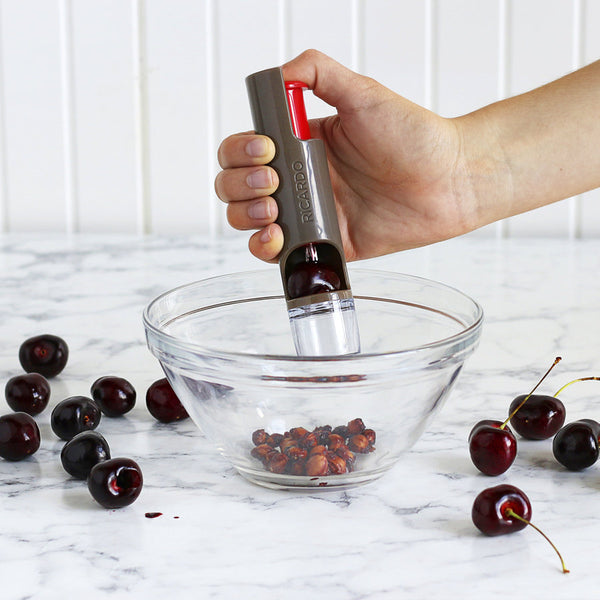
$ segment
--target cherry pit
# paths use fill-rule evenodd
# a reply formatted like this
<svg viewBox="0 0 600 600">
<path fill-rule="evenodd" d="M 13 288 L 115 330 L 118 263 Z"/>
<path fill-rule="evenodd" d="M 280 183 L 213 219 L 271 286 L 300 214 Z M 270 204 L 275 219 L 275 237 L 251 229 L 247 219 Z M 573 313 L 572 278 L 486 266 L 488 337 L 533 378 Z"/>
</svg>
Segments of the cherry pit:
<svg viewBox="0 0 600 600">
<path fill-rule="evenodd" d="M 375 451 L 376 434 L 374 430 L 367 428 L 361 418 L 354 418 L 345 425 L 333 428 L 329 425 L 318 426 L 310 431 L 302 427 L 294 427 L 283 433 L 268 433 L 263 429 L 255 430 L 251 437 L 254 447 L 251 451 L 251 456 L 261 461 L 267 470 L 274 473 L 316 478 L 331 475 L 340 475 L 354 471 L 357 455 L 370 453 Z"/>
</svg>

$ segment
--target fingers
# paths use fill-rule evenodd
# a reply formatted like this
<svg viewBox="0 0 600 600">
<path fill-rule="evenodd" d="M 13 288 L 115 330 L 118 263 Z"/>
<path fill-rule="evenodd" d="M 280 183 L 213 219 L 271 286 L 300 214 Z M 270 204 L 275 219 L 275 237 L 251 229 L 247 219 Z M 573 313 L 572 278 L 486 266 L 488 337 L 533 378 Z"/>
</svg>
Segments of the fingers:
<svg viewBox="0 0 600 600">
<path fill-rule="evenodd" d="M 232 202 L 227 205 L 227 220 L 232 227 L 239 230 L 259 229 L 265 227 L 276 220 L 278 215 L 278 209 L 276 201 L 271 197 L 264 197 L 248 201 Z"/>
<path fill-rule="evenodd" d="M 230 136 L 221 143 L 218 152 L 219 163 L 223 169 L 215 178 L 215 190 L 220 199 L 227 203 L 227 219 L 232 227 L 239 230 L 259 229 L 249 239 L 249 248 L 252 254 L 262 260 L 269 262 L 275 261 L 283 246 L 283 234 L 280 227 L 274 223 L 278 215 L 277 204 L 271 196 L 277 189 L 279 182 L 276 172 L 267 165 L 275 156 L 275 146 L 272 140 L 266 136 L 257 135 L 250 132 Z"/>
<path fill-rule="evenodd" d="M 233 135 L 222 141 L 217 153 L 219 164 L 224 169 L 237 167 L 268 164 L 274 158 L 275 152 L 275 146 L 272 140 L 268 137 L 247 132 Z"/>
<path fill-rule="evenodd" d="M 257 232 L 251 236 L 248 246 L 251 253 L 256 257 L 267 262 L 274 262 L 281 251 L 283 247 L 283 233 L 280 227 L 273 222 L 262 230 Z"/>
<path fill-rule="evenodd" d="M 271 168 L 267 166 L 261 166 L 257 167 L 242 167 L 227 169 L 218 173 L 215 179 L 215 190 L 220 199 L 226 202 L 231 202 L 249 200 L 271 195 L 275 192 L 279 184 L 277 173 Z"/>
</svg>

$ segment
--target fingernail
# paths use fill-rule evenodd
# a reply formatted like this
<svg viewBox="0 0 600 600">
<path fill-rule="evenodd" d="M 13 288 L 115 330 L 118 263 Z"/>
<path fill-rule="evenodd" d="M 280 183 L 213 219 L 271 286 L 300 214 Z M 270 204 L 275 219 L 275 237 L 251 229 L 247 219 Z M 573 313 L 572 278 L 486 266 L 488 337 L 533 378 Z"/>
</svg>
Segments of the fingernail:
<svg viewBox="0 0 600 600">
<path fill-rule="evenodd" d="M 248 209 L 248 214 L 251 219 L 261 220 L 265 219 L 270 218 L 271 214 L 269 202 L 259 201 L 250 205 Z"/>
<path fill-rule="evenodd" d="M 272 180 L 271 175 L 269 170 L 265 168 L 255 171 L 247 176 L 246 180 L 247 184 L 250 188 L 257 189 L 261 189 L 270 188 L 272 185 Z"/>
<path fill-rule="evenodd" d="M 263 156 L 267 154 L 268 148 L 267 141 L 263 138 L 256 138 L 246 144 L 245 150 L 247 154 L 252 157 L 259 157 Z"/>
<path fill-rule="evenodd" d="M 271 240 L 271 236 L 270 229 L 271 228 L 267 227 L 262 232 L 259 237 L 259 239 L 261 243 L 267 243 Z"/>
</svg>

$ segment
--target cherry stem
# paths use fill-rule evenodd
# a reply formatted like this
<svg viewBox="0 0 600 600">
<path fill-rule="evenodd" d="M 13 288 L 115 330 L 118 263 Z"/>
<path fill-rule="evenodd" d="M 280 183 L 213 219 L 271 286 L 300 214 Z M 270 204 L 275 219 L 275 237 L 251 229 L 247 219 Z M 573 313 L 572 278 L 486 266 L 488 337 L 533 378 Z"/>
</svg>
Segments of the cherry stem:
<svg viewBox="0 0 600 600">
<path fill-rule="evenodd" d="M 562 556 L 557 548 L 547 535 L 540 529 L 532 523 L 526 519 L 514 512 L 511 508 L 507 508 L 504 512 L 504 515 L 508 517 L 514 518 L 534 528 L 538 533 L 544 537 L 554 550 L 558 556 L 561 562 L 563 573 L 568 573 L 570 572 L 566 567 Z"/>
<path fill-rule="evenodd" d="M 521 408 L 544 380 L 548 375 L 553 368 L 563 359 L 559 356 L 560 357 L 556 357 L 553 363 L 536 385 L 531 391 L 524 399 L 512 412 L 499 428 L 504 429 L 512 418 Z"/>
<path fill-rule="evenodd" d="M 560 388 L 554 395 L 554 397 L 556 397 L 566 388 L 572 384 L 577 382 L 584 381 L 596 380 L 600 380 L 600 377 L 585 377 L 583 378 L 579 378 L 572 381 L 571 381 Z"/>
</svg>

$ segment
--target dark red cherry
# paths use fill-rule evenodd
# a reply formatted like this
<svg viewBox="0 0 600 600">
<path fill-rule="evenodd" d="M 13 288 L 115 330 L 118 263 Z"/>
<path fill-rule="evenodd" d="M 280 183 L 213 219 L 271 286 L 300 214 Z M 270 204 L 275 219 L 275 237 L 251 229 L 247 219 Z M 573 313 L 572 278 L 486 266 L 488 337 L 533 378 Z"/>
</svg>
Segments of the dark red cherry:
<svg viewBox="0 0 600 600">
<path fill-rule="evenodd" d="M 48 382 L 44 376 L 37 373 L 27 373 L 29 374 L 18 375 L 9 379 L 5 387 L 5 396 L 8 404 L 12 410 L 19 412 L 24 412 L 30 415 L 35 415 L 41 413 L 47 406 L 50 396 L 51 389 Z"/>
<path fill-rule="evenodd" d="M 307 262 L 298 265 L 289 276 L 287 282 L 288 297 L 291 299 L 339 290 L 341 286 L 341 282 L 339 277 L 335 271 L 329 267 L 317 263 Z"/>
<path fill-rule="evenodd" d="M 0 456 L 6 460 L 17 461 L 24 459 L 33 454 L 38 450 L 41 442 L 40 432 L 37 423 L 29 414 L 22 412 L 8 414 L 0 417 Z"/>
<path fill-rule="evenodd" d="M 519 531 L 528 526 L 533 528 L 544 537 L 554 550 L 560 559 L 563 573 L 569 573 L 562 557 L 557 548 L 544 532 L 531 522 L 531 505 L 529 499 L 525 493 L 517 487 L 507 484 L 501 484 L 482 491 L 475 499 L 472 509 L 472 521 L 481 532 L 489 536 L 497 536 Z"/>
<path fill-rule="evenodd" d="M 105 438 L 99 433 L 95 431 L 84 431 L 75 436 L 63 446 L 61 453 L 61 462 L 63 467 L 69 474 L 78 479 L 86 480 L 92 468 L 100 462 L 110 459 L 110 448 Z"/>
<path fill-rule="evenodd" d="M 127 413 L 135 406 L 136 400 L 136 392 L 133 386 L 127 380 L 120 377 L 112 376 L 105 376 L 98 379 L 92 384 L 91 390 L 92 397 L 106 416 L 113 417 L 121 416 Z"/>
<path fill-rule="evenodd" d="M 65 368 L 69 354 L 68 346 L 62 338 L 49 334 L 45 334 L 29 338 L 21 346 L 19 352 L 19 360 L 24 370 L 29 373 L 34 372 L 38 373 L 47 378 L 51 378 L 59 374 Z"/>
<path fill-rule="evenodd" d="M 545 440 L 554 436 L 564 424 L 566 416 L 566 409 L 562 401 L 553 396 L 543 395 L 532 395 L 524 402 L 526 395 L 520 395 L 513 400 L 509 408 L 509 415 L 513 413 L 519 405 L 523 404 L 519 410 L 511 417 L 510 422 L 513 429 L 524 438 L 532 440 Z"/>
<path fill-rule="evenodd" d="M 469 450 L 473 464 L 484 474 L 494 476 L 505 473 L 515 460 L 517 449 L 517 441 L 511 430 L 500 421 L 490 420 L 484 420 L 477 423 L 470 432 L 469 439 Z"/>
<path fill-rule="evenodd" d="M 166 378 L 162 378 L 154 382 L 148 389 L 146 395 L 146 404 L 149 411 L 154 418 L 164 423 L 168 423 L 188 418 L 188 414 Z"/>
<path fill-rule="evenodd" d="M 553 442 L 553 453 L 557 461 L 570 470 L 577 471 L 587 468 L 594 464 L 598 459 L 600 452 L 599 444 L 600 430 L 600 424 L 595 421 L 587 419 L 583 419 L 565 425 L 555 436 Z"/>
<path fill-rule="evenodd" d="M 72 396 L 58 403 L 54 408 L 51 414 L 50 424 L 53 431 L 60 438 L 67 441 L 71 440 L 74 436 L 83 431 L 92 430 L 99 425 L 101 417 L 101 411 L 97 404 L 90 398 L 83 396 Z"/>
<path fill-rule="evenodd" d="M 87 481 L 89 490 L 95 500 L 106 508 L 120 508 L 131 504 L 139 497 L 143 484 L 142 471 L 136 462 L 127 458 L 113 458 L 96 464 L 91 470 Z"/>
<path fill-rule="evenodd" d="M 524 529 L 528 524 L 510 515 L 508 511 L 512 511 L 525 520 L 529 521 L 531 517 L 531 504 L 526 494 L 514 486 L 506 484 L 501 484 L 484 490 L 476 497 L 472 509 L 472 520 L 476 527 L 486 535 L 495 536 L 510 533 Z"/>
</svg>

